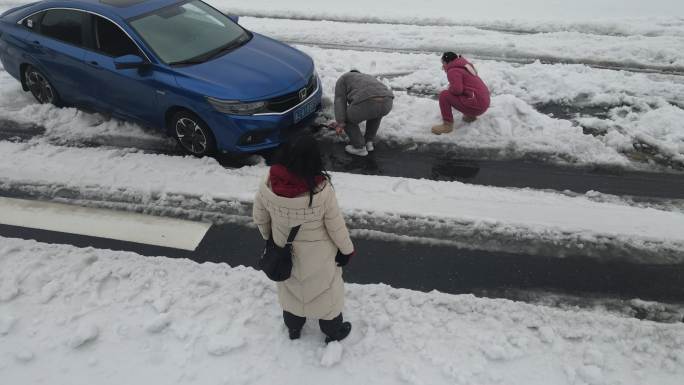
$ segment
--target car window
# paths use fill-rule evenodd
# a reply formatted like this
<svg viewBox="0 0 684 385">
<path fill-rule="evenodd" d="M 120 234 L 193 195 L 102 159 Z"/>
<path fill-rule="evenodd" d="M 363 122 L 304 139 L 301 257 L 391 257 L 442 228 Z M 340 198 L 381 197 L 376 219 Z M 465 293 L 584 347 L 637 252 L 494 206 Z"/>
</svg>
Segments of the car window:
<svg viewBox="0 0 684 385">
<path fill-rule="evenodd" d="M 227 17 L 201 1 L 195 0 L 190 2 L 174 4 L 130 20 L 129 23 L 152 51 L 163 61 L 170 64 L 209 57 L 216 53 L 234 46 L 238 46 L 249 39 L 250 35 Z"/>
<path fill-rule="evenodd" d="M 78 11 L 61 9 L 47 10 L 40 23 L 40 32 L 44 35 L 68 43 L 80 46 L 83 45 L 83 35 L 84 13 Z"/>
<path fill-rule="evenodd" d="M 96 50 L 109 56 L 116 57 L 127 55 L 133 55 L 142 56 L 138 48 L 132 40 L 116 25 L 108 20 L 98 16 L 93 16 L 94 20 L 95 46 Z"/>
<path fill-rule="evenodd" d="M 26 18 L 22 21 L 22 25 L 27 28 L 36 31 L 40 28 L 39 27 L 40 21 L 45 12 L 40 12 Z"/>
</svg>

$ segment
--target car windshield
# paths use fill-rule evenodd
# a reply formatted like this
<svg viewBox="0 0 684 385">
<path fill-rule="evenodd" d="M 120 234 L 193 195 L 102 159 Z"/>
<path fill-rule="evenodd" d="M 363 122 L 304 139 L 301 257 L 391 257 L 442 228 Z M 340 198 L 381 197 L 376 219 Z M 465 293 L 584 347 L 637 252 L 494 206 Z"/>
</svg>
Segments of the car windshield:
<svg viewBox="0 0 684 385">
<path fill-rule="evenodd" d="M 201 1 L 196 0 L 163 8 L 141 17 L 136 18 L 129 23 L 162 61 L 168 64 L 190 64 L 202 62 L 210 59 L 220 53 L 236 47 L 248 40 L 250 36 L 246 31 L 227 17 Z"/>
</svg>

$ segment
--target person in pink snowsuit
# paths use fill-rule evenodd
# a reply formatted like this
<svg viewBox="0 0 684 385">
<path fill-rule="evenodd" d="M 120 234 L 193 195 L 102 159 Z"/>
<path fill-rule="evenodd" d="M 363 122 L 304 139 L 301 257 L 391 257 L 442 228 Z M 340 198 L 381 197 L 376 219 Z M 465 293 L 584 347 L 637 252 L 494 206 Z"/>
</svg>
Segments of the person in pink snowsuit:
<svg viewBox="0 0 684 385">
<path fill-rule="evenodd" d="M 490 92 L 488 88 L 479 76 L 474 66 L 467 60 L 461 56 L 451 52 L 447 52 L 442 55 L 443 70 L 446 72 L 449 83 L 449 88 L 440 93 L 439 102 L 443 123 L 432 128 L 432 132 L 437 135 L 449 133 L 453 130 L 454 119 L 453 115 L 452 108 L 457 110 L 463 114 L 463 120 L 468 123 L 475 121 L 477 117 L 485 113 L 490 105 Z"/>
</svg>

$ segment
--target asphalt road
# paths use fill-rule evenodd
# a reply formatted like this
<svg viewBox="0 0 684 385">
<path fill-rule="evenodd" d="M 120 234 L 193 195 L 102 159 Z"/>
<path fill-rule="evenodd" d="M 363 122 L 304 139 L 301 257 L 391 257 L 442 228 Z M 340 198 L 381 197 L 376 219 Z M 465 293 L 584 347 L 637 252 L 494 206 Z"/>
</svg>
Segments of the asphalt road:
<svg viewBox="0 0 684 385">
<path fill-rule="evenodd" d="M 607 263 L 585 258 L 560 258 L 552 256 L 531 256 L 460 249 L 448 246 L 432 246 L 423 244 L 394 242 L 372 239 L 354 239 L 358 253 L 345 270 L 345 281 L 362 284 L 383 283 L 394 287 L 425 291 L 436 290 L 447 293 L 502 293 L 512 289 L 550 291 L 574 295 L 599 295 L 625 299 L 634 298 L 665 302 L 684 302 L 684 265 L 651 265 L 620 263 Z M 263 242 L 255 229 L 235 224 L 212 226 L 195 252 L 76 235 L 0 225 L 0 236 L 37 240 L 41 242 L 128 251 L 149 256 L 164 256 L 174 258 L 188 258 L 200 263 L 205 262 L 225 263 L 235 266 L 239 265 L 254 266 L 263 246 Z"/>
<path fill-rule="evenodd" d="M 515 160 L 486 160 L 465 158 L 456 151 L 440 150 L 427 151 L 407 150 L 379 142 L 375 152 L 365 158 L 351 156 L 345 153 L 342 144 L 324 140 L 322 145 L 328 168 L 333 171 L 341 171 L 360 174 L 380 175 L 450 181 L 458 181 L 470 184 L 504 187 L 544 189 L 582 193 L 592 191 L 623 196 L 678 199 L 684 199 L 684 174 L 670 174 L 630 171 L 593 167 L 567 167 L 535 161 Z"/>
</svg>

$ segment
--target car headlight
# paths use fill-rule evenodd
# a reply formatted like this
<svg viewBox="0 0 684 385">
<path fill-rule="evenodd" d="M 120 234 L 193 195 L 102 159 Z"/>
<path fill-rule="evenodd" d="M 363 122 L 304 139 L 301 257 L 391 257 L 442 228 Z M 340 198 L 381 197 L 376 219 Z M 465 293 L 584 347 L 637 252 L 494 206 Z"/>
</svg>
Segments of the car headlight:
<svg viewBox="0 0 684 385">
<path fill-rule="evenodd" d="M 222 113 L 234 115 L 251 115 L 262 112 L 265 112 L 266 108 L 266 102 L 262 101 L 254 102 L 248 102 L 244 103 L 239 101 L 231 100 L 223 100 L 210 97 L 207 97 L 207 101 L 218 111 Z"/>
</svg>

